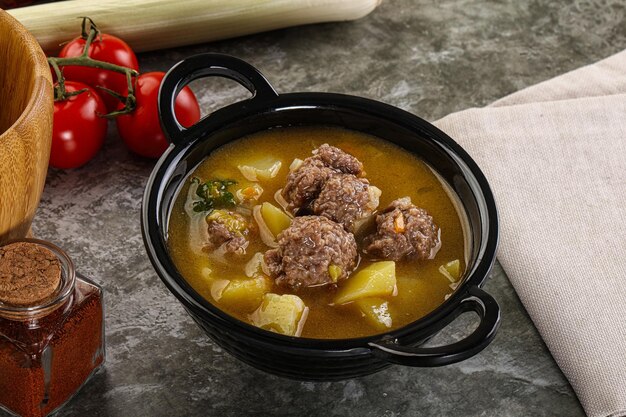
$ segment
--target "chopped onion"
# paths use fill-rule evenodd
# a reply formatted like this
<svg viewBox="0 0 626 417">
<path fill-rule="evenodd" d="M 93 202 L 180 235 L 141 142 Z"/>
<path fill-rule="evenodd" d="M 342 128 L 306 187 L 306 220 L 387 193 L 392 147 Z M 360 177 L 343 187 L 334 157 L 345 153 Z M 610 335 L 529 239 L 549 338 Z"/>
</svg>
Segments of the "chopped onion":
<svg viewBox="0 0 626 417">
<path fill-rule="evenodd" d="M 375 222 L 375 215 L 369 215 L 369 216 L 358 219 L 355 220 L 352 227 L 352 230 L 355 235 L 359 235 L 370 229 Z"/>
<path fill-rule="evenodd" d="M 244 270 L 247 277 L 253 278 L 257 277 L 262 274 L 263 270 L 263 266 L 264 260 L 263 253 L 257 251 L 252 257 L 245 266 Z"/>
<path fill-rule="evenodd" d="M 191 249 L 198 254 L 204 254 L 204 248 L 209 238 L 208 229 L 204 213 L 192 212 L 189 218 L 188 235 Z"/>
<path fill-rule="evenodd" d="M 447 271 L 443 265 L 441 265 L 438 270 L 443 275 L 452 283 L 456 283 L 456 279 Z"/>
<path fill-rule="evenodd" d="M 369 185 L 368 188 L 369 200 L 366 206 L 372 213 L 378 207 L 379 203 L 379 199 L 382 194 L 382 192 L 378 187 Z"/>
<path fill-rule="evenodd" d="M 227 258 L 226 257 L 226 253 L 225 244 L 223 244 L 211 251 L 209 251 L 208 256 L 211 261 L 215 263 L 225 264 L 225 265 L 229 263 Z"/>
<path fill-rule="evenodd" d="M 440 250 L 442 242 L 441 241 L 441 229 L 438 229 L 437 243 L 436 246 L 431 249 L 430 254 L 428 258 L 429 260 L 434 259 L 439 250 Z"/>
<path fill-rule="evenodd" d="M 441 265 L 438 269 L 439 272 L 447 278 L 450 282 L 449 286 L 453 291 L 457 288 L 460 283 L 459 277 L 454 277 L 446 267 L 446 265 Z"/>
<path fill-rule="evenodd" d="M 202 267 L 201 269 L 201 273 L 202 277 L 206 279 L 210 279 L 211 278 L 212 270 L 208 267 Z"/>
<path fill-rule="evenodd" d="M 198 212 L 194 212 L 194 203 L 200 200 L 196 193 L 198 187 L 198 183 L 194 181 L 190 185 L 188 191 L 187 196 L 184 207 L 185 211 L 189 217 L 193 217 L 198 216 Z"/>
<path fill-rule="evenodd" d="M 238 168 L 242 174 L 247 180 L 252 181 L 258 181 L 262 179 L 267 180 L 276 177 L 282 165 L 282 161 L 275 161 L 269 168 L 261 169 L 253 166 L 245 165 L 239 165 Z"/>
<path fill-rule="evenodd" d="M 293 172 L 301 167 L 304 161 L 298 158 L 295 158 L 292 162 L 289 167 L 289 170 Z"/>
<path fill-rule="evenodd" d="M 274 195 L 275 200 L 287 213 L 292 214 L 287 210 L 288 204 L 288 203 L 282 195 L 282 190 L 284 189 L 279 189 Z"/>
<path fill-rule="evenodd" d="M 219 279 L 219 280 L 214 281 L 211 286 L 211 295 L 215 301 L 219 301 L 225 288 L 230 284 L 230 280 L 223 279 Z"/>
<path fill-rule="evenodd" d="M 294 335 L 296 337 L 300 337 L 302 333 L 305 324 L 308 317 L 309 311 L 309 307 L 307 306 L 306 305 L 301 315 L 296 331 Z"/>
<path fill-rule="evenodd" d="M 259 234 L 264 244 L 272 248 L 277 248 L 278 244 L 275 237 L 270 230 L 266 224 L 261 213 L 261 205 L 256 205 L 253 209 L 253 216 L 259 228 Z"/>
</svg>

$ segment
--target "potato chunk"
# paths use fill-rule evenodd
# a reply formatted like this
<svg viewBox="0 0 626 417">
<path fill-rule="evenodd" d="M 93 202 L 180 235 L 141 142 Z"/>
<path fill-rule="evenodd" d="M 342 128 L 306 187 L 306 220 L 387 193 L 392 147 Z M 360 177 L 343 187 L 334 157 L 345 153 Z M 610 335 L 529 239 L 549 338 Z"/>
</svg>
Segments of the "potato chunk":
<svg viewBox="0 0 626 417">
<path fill-rule="evenodd" d="M 335 304 L 344 304 L 361 298 L 387 296 L 395 294 L 396 288 L 395 262 L 391 261 L 380 261 L 372 264 L 356 273 L 354 276 L 350 277 L 340 289 L 335 299 Z"/>
<path fill-rule="evenodd" d="M 276 236 L 285 229 L 291 224 L 291 218 L 282 210 L 268 202 L 264 202 L 261 206 L 261 214 L 265 223 L 274 236 Z"/>
<path fill-rule="evenodd" d="M 271 285 L 268 278 L 264 277 L 251 278 L 253 279 L 245 278 L 229 280 L 219 280 L 215 281 L 211 290 L 213 298 L 221 305 L 230 308 L 236 308 L 239 310 L 252 311 L 258 307 L 261 303 L 265 294 L 270 291 Z"/>
<path fill-rule="evenodd" d="M 382 331 L 389 329 L 392 325 L 392 318 L 389 309 L 389 305 L 388 301 L 377 297 L 372 297 L 370 298 L 366 298 L 355 300 L 354 305 L 364 317 L 367 322 L 375 328 Z"/>
<path fill-rule="evenodd" d="M 250 320 L 254 325 L 263 329 L 286 335 L 295 336 L 300 336 L 308 313 L 308 308 L 301 299 L 297 296 L 289 294 L 279 295 L 271 293 L 266 293 L 260 307 L 250 315 Z"/>
</svg>

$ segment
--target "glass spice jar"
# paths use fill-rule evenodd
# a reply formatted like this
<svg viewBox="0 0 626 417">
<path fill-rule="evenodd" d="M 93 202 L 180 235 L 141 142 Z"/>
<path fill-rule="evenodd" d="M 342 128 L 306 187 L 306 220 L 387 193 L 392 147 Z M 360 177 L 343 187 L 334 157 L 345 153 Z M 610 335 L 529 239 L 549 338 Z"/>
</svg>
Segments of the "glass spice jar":
<svg viewBox="0 0 626 417">
<path fill-rule="evenodd" d="M 0 248 L 0 407 L 13 414 L 24 417 L 43 417 L 54 413 L 68 401 L 103 365 L 105 358 L 104 321 L 104 307 L 101 287 L 76 273 L 72 261 L 61 249 L 50 243 L 35 239 L 24 239 L 6 244 Z"/>
</svg>

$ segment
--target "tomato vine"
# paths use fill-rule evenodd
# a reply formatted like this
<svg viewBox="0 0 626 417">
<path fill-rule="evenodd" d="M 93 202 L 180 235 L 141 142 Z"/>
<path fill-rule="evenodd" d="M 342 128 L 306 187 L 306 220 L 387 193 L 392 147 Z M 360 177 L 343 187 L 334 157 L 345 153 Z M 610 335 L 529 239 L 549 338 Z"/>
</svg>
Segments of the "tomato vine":
<svg viewBox="0 0 626 417">
<path fill-rule="evenodd" d="M 88 56 L 89 48 L 96 38 L 100 36 L 100 32 L 93 20 L 88 17 L 82 17 L 81 36 L 86 41 L 81 55 L 77 57 L 49 57 L 48 62 L 52 68 L 57 78 L 57 82 L 54 88 L 54 97 L 55 101 L 61 101 L 65 100 L 69 97 L 83 93 L 86 89 L 70 92 L 66 90 L 65 79 L 61 68 L 65 66 L 79 66 L 95 68 L 125 74 L 127 82 L 128 91 L 126 97 L 120 94 L 107 88 L 100 86 L 95 87 L 115 97 L 124 104 L 123 108 L 99 116 L 111 118 L 134 111 L 136 105 L 135 88 L 135 84 L 139 73 L 133 69 L 103 61 L 97 60 Z"/>
</svg>

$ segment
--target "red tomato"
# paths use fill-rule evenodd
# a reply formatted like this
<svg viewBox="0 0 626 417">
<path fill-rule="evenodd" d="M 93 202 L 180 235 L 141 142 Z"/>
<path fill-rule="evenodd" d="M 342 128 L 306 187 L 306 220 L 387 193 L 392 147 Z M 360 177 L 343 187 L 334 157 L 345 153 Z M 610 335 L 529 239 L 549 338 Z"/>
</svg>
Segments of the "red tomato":
<svg viewBox="0 0 626 417">
<path fill-rule="evenodd" d="M 158 158 L 167 148 L 169 144 L 161 128 L 160 121 L 158 116 L 157 101 L 159 88 L 165 73 L 161 72 L 151 72 L 140 75 L 137 80 L 135 92 L 136 98 L 136 107 L 134 111 L 128 114 L 116 117 L 116 122 L 119 134 L 131 151 L 148 158 Z M 195 96 L 189 87 L 184 87 L 178 95 L 175 102 L 175 113 L 178 120 L 184 127 L 190 127 L 200 119 L 200 109 Z"/>
<path fill-rule="evenodd" d="M 66 81 L 66 91 L 71 92 L 86 89 L 88 90 L 62 101 L 54 102 L 53 130 L 50 160 L 50 165 L 56 168 L 67 169 L 82 166 L 93 158 L 101 147 L 106 136 L 108 120 L 97 115 L 106 113 L 106 107 L 100 96 L 90 87 L 82 83 L 70 81 Z"/>
<path fill-rule="evenodd" d="M 107 62 L 136 70 L 139 69 L 137 58 L 132 49 L 122 40 L 112 35 L 100 34 L 91 44 L 88 51 L 88 56 L 94 59 Z M 127 90 L 127 82 L 125 74 L 96 68 L 76 66 L 64 66 L 62 70 L 66 80 L 79 81 L 92 87 L 101 86 L 122 94 Z M 80 37 L 71 41 L 64 46 L 59 55 L 61 57 L 76 57 L 82 54 L 86 40 Z M 100 92 L 109 112 L 116 109 L 120 101 L 106 92 Z"/>
</svg>

